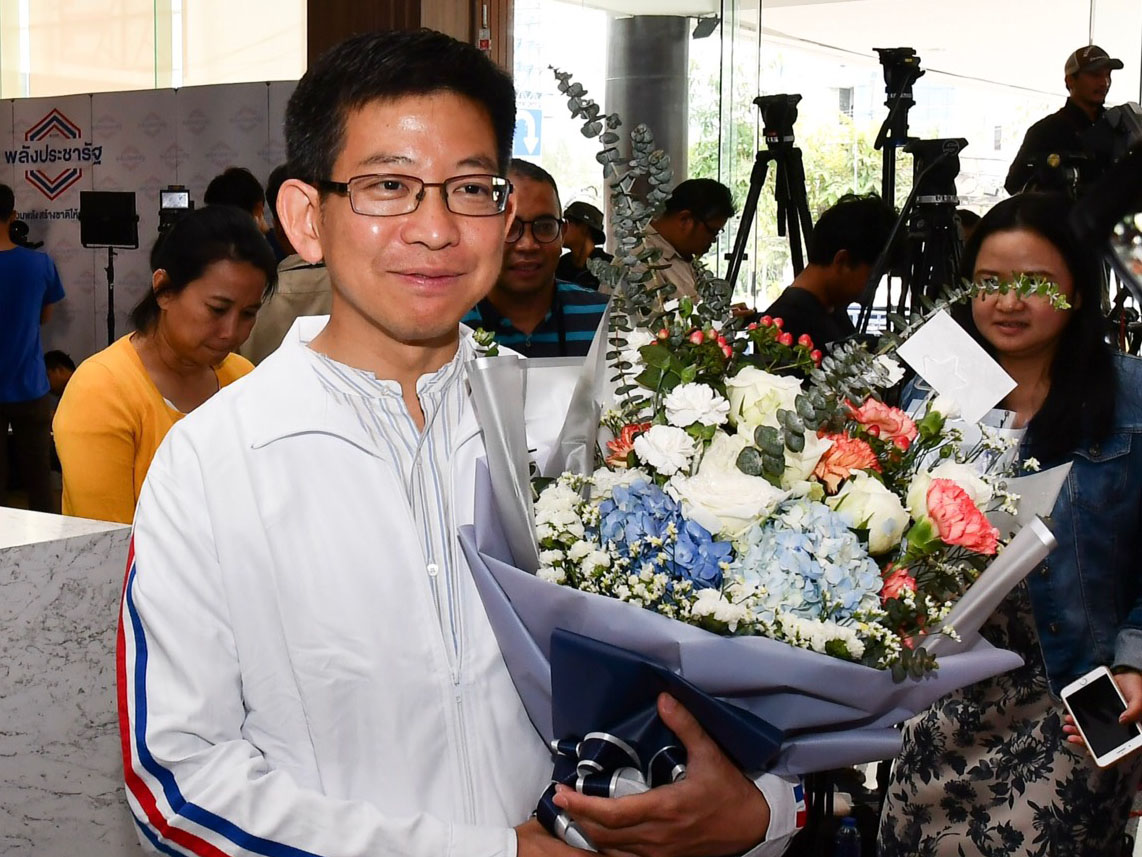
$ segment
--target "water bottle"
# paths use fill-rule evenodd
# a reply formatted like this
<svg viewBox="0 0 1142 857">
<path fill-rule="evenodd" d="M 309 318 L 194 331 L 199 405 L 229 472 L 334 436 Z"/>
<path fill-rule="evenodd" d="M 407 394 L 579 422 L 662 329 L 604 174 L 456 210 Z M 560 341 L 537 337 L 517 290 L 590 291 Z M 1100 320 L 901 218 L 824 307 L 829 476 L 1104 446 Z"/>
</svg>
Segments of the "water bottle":
<svg viewBox="0 0 1142 857">
<path fill-rule="evenodd" d="M 834 857 L 861 857 L 861 836 L 856 824 L 856 819 L 851 816 L 847 816 L 842 819 L 841 824 L 837 831 L 833 853 Z"/>
</svg>

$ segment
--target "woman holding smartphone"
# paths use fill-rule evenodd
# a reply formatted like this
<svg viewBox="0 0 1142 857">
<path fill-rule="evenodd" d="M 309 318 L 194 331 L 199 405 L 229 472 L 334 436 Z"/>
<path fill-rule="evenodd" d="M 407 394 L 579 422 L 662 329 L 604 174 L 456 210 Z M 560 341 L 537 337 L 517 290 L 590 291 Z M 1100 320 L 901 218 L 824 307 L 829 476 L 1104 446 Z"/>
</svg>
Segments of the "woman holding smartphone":
<svg viewBox="0 0 1142 857">
<path fill-rule="evenodd" d="M 1142 360 L 1112 352 L 1105 339 L 1098 258 L 1073 238 L 1066 225 L 1070 206 L 1064 196 L 1025 194 L 1001 202 L 982 219 L 964 251 L 963 270 L 976 279 L 1009 281 L 1022 274 L 1051 280 L 1070 303 L 1070 310 L 1054 310 L 1045 298 L 994 294 L 976 298 L 959 320 L 1018 383 L 1000 406 L 1014 413 L 1015 426 L 1027 428 L 1019 451 L 1024 464 L 1035 458 L 1043 468 L 1070 462 L 1072 467 L 1049 521 L 1060 546 L 1004 602 L 983 628 L 985 638 L 1024 656 L 1024 667 L 954 692 L 904 726 L 902 752 L 895 762 L 885 797 L 879 839 L 881 857 L 912 855 L 1118 855 L 1123 851 L 1124 829 L 1142 769 L 1137 756 L 1101 770 L 1083 747 L 1069 741 L 1059 694 L 1063 687 L 1100 664 L 1111 668 L 1128 703 L 1127 720 L 1142 717 L 1142 428 Z"/>
</svg>

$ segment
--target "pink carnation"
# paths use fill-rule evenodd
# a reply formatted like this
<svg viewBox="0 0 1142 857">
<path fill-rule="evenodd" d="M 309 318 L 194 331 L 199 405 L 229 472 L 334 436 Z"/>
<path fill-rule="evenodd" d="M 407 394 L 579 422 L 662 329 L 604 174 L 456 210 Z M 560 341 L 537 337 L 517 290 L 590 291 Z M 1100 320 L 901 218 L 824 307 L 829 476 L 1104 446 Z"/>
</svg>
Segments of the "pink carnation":
<svg viewBox="0 0 1142 857">
<path fill-rule="evenodd" d="M 886 571 L 890 572 L 885 579 L 881 594 L 882 602 L 886 602 L 890 599 L 900 597 L 903 591 L 907 590 L 915 592 L 917 588 L 915 579 L 909 572 L 907 568 L 895 568 L 890 565 Z"/>
<path fill-rule="evenodd" d="M 914 422 L 904 411 L 889 406 L 871 397 L 870 396 L 860 408 L 856 408 L 849 402 L 848 407 L 851 417 L 868 429 L 877 429 L 873 432 L 886 441 L 893 442 L 902 437 L 909 443 L 916 438 L 918 431 Z"/>
<path fill-rule="evenodd" d="M 926 498 L 928 514 L 932 520 L 942 541 L 949 545 L 959 546 L 983 555 L 993 555 L 997 552 L 999 534 L 976 505 L 969 494 L 955 482 L 949 479 L 936 478 L 931 481 Z"/>
<path fill-rule="evenodd" d="M 619 438 L 606 443 L 607 447 L 611 454 L 605 459 L 605 463 L 614 468 L 622 469 L 628 467 L 628 457 L 634 448 L 634 439 L 640 434 L 648 430 L 651 426 L 650 422 L 625 425 L 621 431 Z"/>
<path fill-rule="evenodd" d="M 813 476 L 824 483 L 829 494 L 835 494 L 841 482 L 849 477 L 854 470 L 874 470 L 881 473 L 881 468 L 875 453 L 866 441 L 843 434 L 832 434 L 820 433 L 820 438 L 833 442 L 821 457 L 813 472 Z"/>
</svg>

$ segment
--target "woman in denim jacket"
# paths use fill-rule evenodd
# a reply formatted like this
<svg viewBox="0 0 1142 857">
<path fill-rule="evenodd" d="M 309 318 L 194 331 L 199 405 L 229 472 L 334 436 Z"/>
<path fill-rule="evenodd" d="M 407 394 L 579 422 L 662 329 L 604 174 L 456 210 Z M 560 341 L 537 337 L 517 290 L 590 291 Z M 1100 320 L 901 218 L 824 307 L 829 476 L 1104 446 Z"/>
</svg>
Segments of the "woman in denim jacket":
<svg viewBox="0 0 1142 857">
<path fill-rule="evenodd" d="M 959 320 L 1018 383 L 1002 404 L 1026 430 L 1021 449 L 1022 460 L 1037 459 L 1044 468 L 1070 461 L 1072 468 L 1049 522 L 1060 545 L 1011 593 L 982 630 L 987 639 L 1024 656 L 1024 667 L 953 693 L 905 725 L 901 755 L 895 761 L 881 818 L 880 857 L 911 855 L 1117 855 L 1122 853 L 1125 824 L 1142 769 L 1137 757 L 1101 771 L 1066 724 L 1058 689 L 1099 664 L 1111 667 L 1128 702 L 1127 719 L 1142 718 L 1142 438 L 1142 361 L 1110 350 L 1100 309 L 1100 264 L 1090 249 L 1079 245 L 1066 228 L 1069 204 L 1061 195 L 1023 194 L 1000 203 L 983 218 L 964 251 L 963 269 L 977 280 L 1031 274 L 1051 280 L 1070 303 L 1070 310 L 1054 310 L 1044 298 L 1008 294 L 977 297 Z"/>
</svg>

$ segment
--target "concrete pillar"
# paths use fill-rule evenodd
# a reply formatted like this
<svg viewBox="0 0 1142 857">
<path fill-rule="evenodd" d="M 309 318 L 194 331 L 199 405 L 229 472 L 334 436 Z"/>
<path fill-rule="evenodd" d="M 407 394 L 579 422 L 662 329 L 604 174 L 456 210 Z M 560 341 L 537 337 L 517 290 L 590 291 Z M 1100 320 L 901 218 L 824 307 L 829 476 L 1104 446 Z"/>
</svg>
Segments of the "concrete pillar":
<svg viewBox="0 0 1142 857">
<path fill-rule="evenodd" d="M 653 131 L 657 146 L 670 156 L 676 184 L 687 178 L 688 122 L 688 50 L 690 35 L 690 20 L 684 17 L 670 16 L 633 16 L 613 19 L 611 23 L 607 56 L 606 111 L 621 114 L 626 132 L 642 122 Z"/>
</svg>

